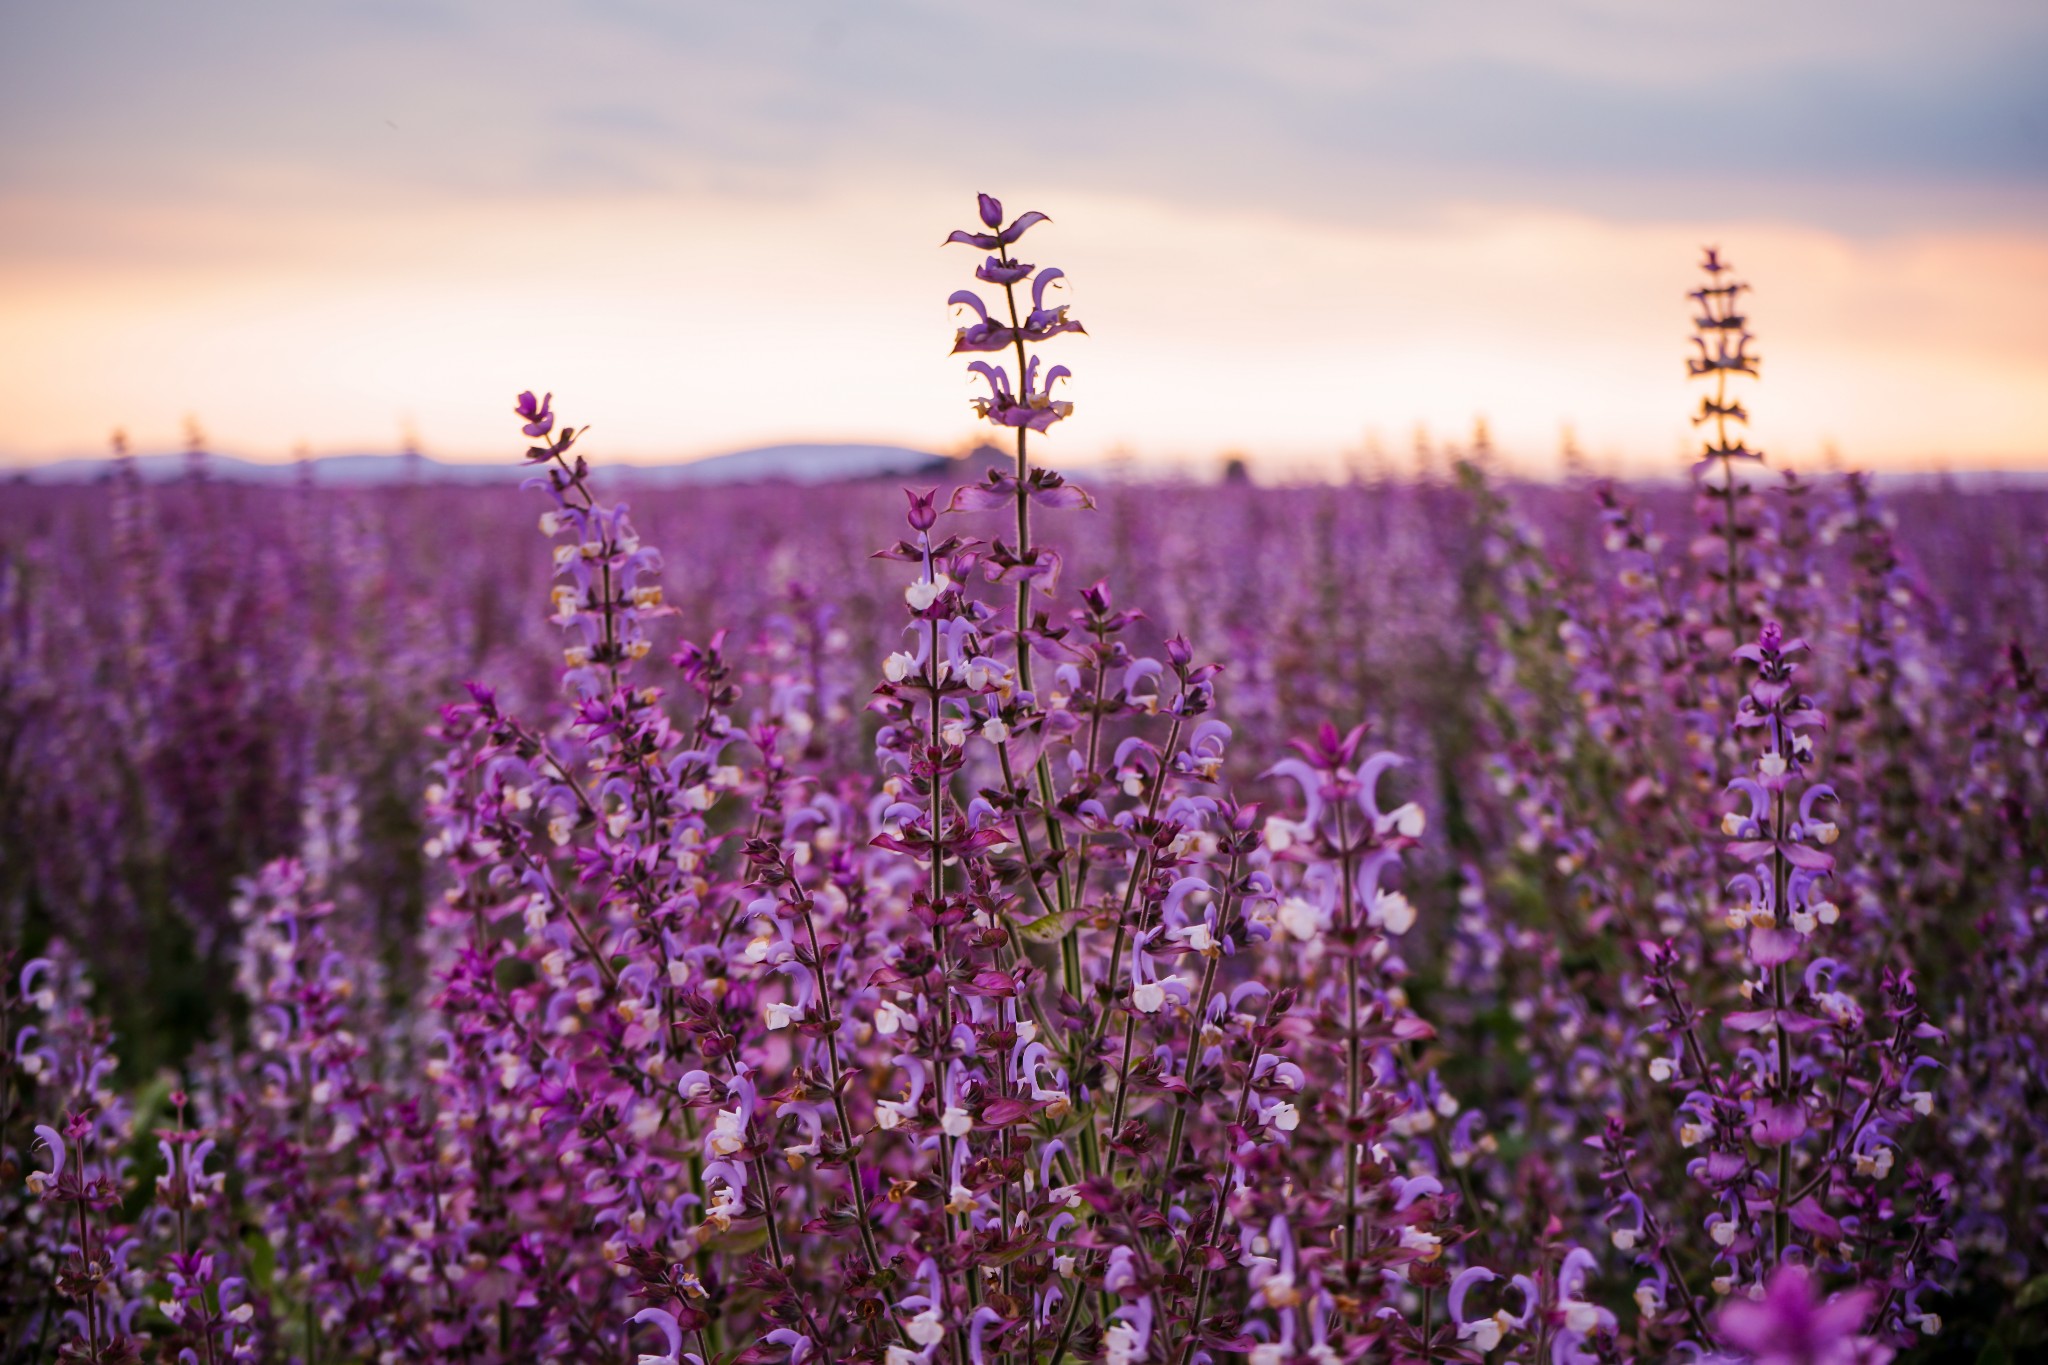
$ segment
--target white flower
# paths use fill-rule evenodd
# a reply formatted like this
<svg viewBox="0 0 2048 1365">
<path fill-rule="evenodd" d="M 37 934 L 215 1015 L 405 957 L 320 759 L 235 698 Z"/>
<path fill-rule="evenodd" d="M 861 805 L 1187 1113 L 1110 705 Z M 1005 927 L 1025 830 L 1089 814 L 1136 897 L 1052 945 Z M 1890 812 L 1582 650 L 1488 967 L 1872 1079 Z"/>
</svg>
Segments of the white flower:
<svg viewBox="0 0 2048 1365">
<path fill-rule="evenodd" d="M 1503 1326 L 1499 1320 L 1502 1315 L 1498 1313 L 1495 1317 L 1476 1319 L 1459 1324 L 1458 1340 L 1471 1342 L 1473 1348 L 1483 1353 L 1490 1352 L 1499 1346 L 1503 1338 Z"/>
<path fill-rule="evenodd" d="M 1564 1312 L 1566 1330 L 1582 1335 L 1590 1335 L 1599 1326 L 1599 1314 L 1596 1306 L 1581 1300 L 1567 1300 L 1560 1305 Z"/>
<path fill-rule="evenodd" d="M 1292 1103 L 1282 1101 L 1264 1112 L 1262 1122 L 1283 1132 L 1292 1132 L 1297 1128 L 1299 1121 L 1299 1112 Z"/>
<path fill-rule="evenodd" d="M 1718 1246 L 1727 1247 L 1733 1244 L 1738 1228 L 1733 1220 L 1723 1219 L 1714 1223 L 1709 1230 L 1712 1239 Z"/>
<path fill-rule="evenodd" d="M 1833 925 L 1838 921 L 1840 912 L 1838 907 L 1832 901 L 1822 900 L 1811 907 L 1819 921 L 1825 925 Z"/>
<path fill-rule="evenodd" d="M 1808 909 L 1794 909 L 1790 917 L 1791 926 L 1802 936 L 1811 936 L 1818 928 L 1818 918 Z"/>
<path fill-rule="evenodd" d="M 1648 1073 L 1652 1081 L 1660 1084 L 1669 1082 L 1675 1073 L 1675 1065 L 1669 1057 L 1659 1056 L 1651 1059 L 1648 1065 Z"/>
<path fill-rule="evenodd" d="M 1723 834 L 1729 837 L 1740 837 L 1746 824 L 1745 817 L 1738 812 L 1731 811 L 1724 815 L 1721 827 Z"/>
<path fill-rule="evenodd" d="M 1275 853 L 1284 852 L 1295 841 L 1295 829 L 1291 822 L 1280 816 L 1270 816 L 1264 824 L 1264 840 L 1268 848 Z"/>
<path fill-rule="evenodd" d="M 1275 1271 L 1260 1284 L 1259 1292 L 1267 1306 L 1279 1310 L 1284 1310 L 1297 1304 L 1303 1299 L 1291 1273 L 1286 1271 Z"/>
<path fill-rule="evenodd" d="M 910 584 L 905 590 L 905 599 L 914 611 L 922 612 L 929 608 L 950 585 L 950 579 L 944 573 L 937 573 L 930 579 L 920 579 Z"/>
<path fill-rule="evenodd" d="M 936 1308 L 928 1308 L 915 1316 L 905 1327 L 906 1334 L 920 1346 L 931 1346 L 943 1338 L 946 1330 Z"/>
<path fill-rule="evenodd" d="M 953 1137 L 965 1137 L 972 1129 L 972 1120 L 970 1114 L 962 1106 L 950 1105 L 944 1110 L 941 1120 L 942 1132 Z"/>
<path fill-rule="evenodd" d="M 982 737 L 994 744 L 1000 745 L 1006 742 L 1010 733 L 1006 724 L 999 718 L 992 717 L 985 721 L 981 728 Z"/>
<path fill-rule="evenodd" d="M 1838 824 L 1828 821 L 1817 821 L 1809 824 L 1808 829 L 1815 842 L 1823 846 L 1831 845 L 1838 840 L 1840 832 Z"/>
<path fill-rule="evenodd" d="M 1156 982 L 1145 982 L 1137 985 L 1132 991 L 1132 1005 L 1139 1013 L 1150 1014 L 1157 1013 L 1162 1007 L 1166 998 L 1163 986 Z"/>
<path fill-rule="evenodd" d="M 1923 1116 L 1931 1115 L 1935 1098 L 1931 1092 L 1923 1091 L 1906 1092 L 1904 1097 L 1915 1111 Z"/>
<path fill-rule="evenodd" d="M 767 1026 L 770 1030 L 779 1030 L 788 1027 L 792 1022 L 801 1021 L 805 1016 L 804 1006 L 787 1004 L 782 1002 L 772 1002 L 766 1008 Z"/>
<path fill-rule="evenodd" d="M 1313 903 L 1299 896 L 1286 898 L 1277 908 L 1277 917 L 1282 928 L 1292 937 L 1299 941 L 1306 942 L 1316 937 L 1322 926 L 1322 911 Z"/>
<path fill-rule="evenodd" d="M 1772 751 L 1763 755 L 1757 762 L 1757 770 L 1766 778 L 1776 778 L 1784 775 L 1787 770 L 1787 762 L 1784 756 L 1776 751 Z"/>
<path fill-rule="evenodd" d="M 1057 1274 L 1064 1278 L 1072 1278 L 1076 1272 L 1077 1262 L 1076 1257 L 1070 1254 L 1061 1254 L 1054 1257 L 1054 1267 Z"/>
<path fill-rule="evenodd" d="M 1436 1115 L 1429 1108 L 1416 1108 L 1398 1115 L 1389 1122 L 1389 1128 L 1399 1136 L 1410 1137 L 1433 1131 L 1437 1125 Z"/>
<path fill-rule="evenodd" d="M 1431 1261 L 1437 1259 L 1441 1254 L 1441 1239 L 1438 1235 L 1426 1232 L 1410 1225 L 1402 1227 L 1400 1234 L 1400 1245 L 1405 1249 L 1421 1252 L 1420 1260 Z"/>
<path fill-rule="evenodd" d="M 722 1232 L 728 1228 L 732 1219 L 743 1212 L 743 1202 L 739 1192 L 729 1185 L 721 1184 L 714 1188 L 712 1202 L 705 1210 L 705 1223 Z"/>
<path fill-rule="evenodd" d="M 720 1110 L 711 1137 L 711 1149 L 716 1156 L 728 1156 L 741 1150 L 745 1144 L 745 1124 L 740 1109 Z"/>
<path fill-rule="evenodd" d="M 1815 1002 L 1835 1023 L 1852 1023 L 1861 1018 L 1860 1006 L 1846 993 L 1837 991 L 1824 991 L 1815 996 Z"/>
<path fill-rule="evenodd" d="M 883 1036 L 892 1036 L 904 1029 L 914 1027 L 916 1017 L 892 1002 L 882 1001 L 875 1011 L 874 1024 L 876 1032 Z"/>
<path fill-rule="evenodd" d="M 1681 1125 L 1679 1135 L 1682 1146 L 1686 1148 L 1694 1147 L 1704 1140 L 1707 1135 L 1707 1131 L 1703 1125 L 1695 1122 L 1686 1122 Z"/>
<path fill-rule="evenodd" d="M 1420 838 L 1426 826 L 1426 814 L 1419 805 L 1410 801 L 1397 808 L 1386 817 L 1389 824 L 1402 836 L 1412 839 Z"/>
<path fill-rule="evenodd" d="M 1404 894 L 1398 891 L 1378 892 L 1368 918 L 1374 925 L 1384 928 L 1388 933 L 1398 936 L 1404 934 L 1414 925 L 1416 912 Z"/>
<path fill-rule="evenodd" d="M 1174 930 L 1172 936 L 1181 940 L 1188 949 L 1200 953 L 1212 953 L 1217 950 L 1217 942 L 1207 923 L 1202 920 L 1180 929 Z"/>
<path fill-rule="evenodd" d="M 921 1354 L 899 1344 L 891 1344 L 888 1348 L 886 1356 L 886 1365 L 919 1365 L 923 1358 Z"/>
<path fill-rule="evenodd" d="M 1136 1330 L 1128 1322 L 1118 1321 L 1111 1326 L 1104 1339 L 1105 1360 L 1107 1365 L 1130 1365 L 1138 1356 L 1140 1344 Z"/>
<path fill-rule="evenodd" d="M 1612 1230 L 1611 1235 L 1611 1242 L 1618 1250 L 1629 1251 L 1634 1249 L 1639 1235 L 1636 1229 L 1628 1227 L 1619 1227 Z"/>
</svg>

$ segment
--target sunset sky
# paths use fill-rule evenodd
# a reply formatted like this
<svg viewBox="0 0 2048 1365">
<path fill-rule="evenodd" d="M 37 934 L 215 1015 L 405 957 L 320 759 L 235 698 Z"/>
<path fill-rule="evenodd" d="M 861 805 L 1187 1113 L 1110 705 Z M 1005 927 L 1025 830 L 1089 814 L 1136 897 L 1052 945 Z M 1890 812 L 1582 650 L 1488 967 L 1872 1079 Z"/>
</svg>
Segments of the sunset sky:
<svg viewBox="0 0 2048 1365">
<path fill-rule="evenodd" d="M 2048 467 L 2048 6 L 2028 1 L 1726 3 L 1133 0 L 989 7 L 928 0 L 554 3 L 128 3 L 6 4 L 0 30 L 0 462 L 100 451 L 117 425 L 142 449 L 173 448 L 190 417 L 219 449 L 258 458 L 418 444 L 443 458 L 503 458 L 514 391 L 550 387 L 602 457 L 675 458 L 787 440 L 883 441 L 953 449 L 975 436 L 945 302 L 978 258 L 938 244 L 985 190 L 1054 218 L 1027 238 L 1025 259 L 1066 269 L 1088 337 L 1061 344 L 1078 407 L 1052 448 L 1080 462 L 1117 450 L 1206 470 L 1234 450 L 1275 469 L 1336 468 L 1374 441 L 1399 465 L 1417 436 L 1462 442 L 1481 416 L 1512 466 L 1551 468 L 1566 426 L 1597 466 L 1676 470 L 1690 438 L 1682 360 L 1697 248 L 1717 242 L 1751 283 L 1765 379 L 1752 397 L 1756 442 L 1781 460 L 1924 468 Z"/>
</svg>

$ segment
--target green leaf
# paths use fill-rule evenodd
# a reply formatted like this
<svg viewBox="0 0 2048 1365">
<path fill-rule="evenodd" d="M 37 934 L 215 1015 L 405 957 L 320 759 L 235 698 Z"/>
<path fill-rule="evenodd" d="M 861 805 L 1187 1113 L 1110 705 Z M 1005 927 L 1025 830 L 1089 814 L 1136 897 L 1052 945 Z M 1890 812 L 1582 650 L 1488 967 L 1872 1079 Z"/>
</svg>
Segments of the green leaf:
<svg viewBox="0 0 2048 1365">
<path fill-rule="evenodd" d="M 2015 1299 L 2015 1306 L 2022 1310 L 2030 1309 L 2048 1302 L 2048 1275 L 2042 1275 L 2031 1280 L 2020 1289 Z"/>
<path fill-rule="evenodd" d="M 274 1246 L 260 1231 L 250 1230 L 244 1235 L 244 1244 L 249 1253 L 250 1276 L 266 1296 L 272 1293 L 276 1262 L 276 1252 Z"/>
<path fill-rule="evenodd" d="M 1042 917 L 1019 925 L 1018 930 L 1027 940 L 1040 943 L 1054 943 L 1063 938 L 1068 929 L 1076 919 L 1075 914 L 1053 911 Z"/>
</svg>

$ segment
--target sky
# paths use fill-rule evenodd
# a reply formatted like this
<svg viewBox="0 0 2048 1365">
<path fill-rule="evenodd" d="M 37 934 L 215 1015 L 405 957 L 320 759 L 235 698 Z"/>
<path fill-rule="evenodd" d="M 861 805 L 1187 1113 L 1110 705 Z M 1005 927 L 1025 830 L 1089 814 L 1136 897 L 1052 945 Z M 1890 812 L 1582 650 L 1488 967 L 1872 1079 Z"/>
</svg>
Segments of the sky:
<svg viewBox="0 0 2048 1365">
<path fill-rule="evenodd" d="M 991 8 L 941 0 L 557 0 L 0 3 L 0 463 L 94 453 L 118 426 L 139 449 L 173 449 L 194 422 L 212 447 L 255 458 L 416 446 L 447 459 L 503 458 L 520 445 L 508 408 L 519 388 L 552 389 L 600 458 L 673 459 L 783 441 L 878 441 L 954 450 L 976 439 L 946 295 L 970 283 L 975 254 L 939 244 L 984 190 L 1053 218 L 1026 238 L 1025 259 L 1064 269 L 1087 336 L 1059 340 L 1077 408 L 1047 449 L 1078 464 L 1117 455 L 1204 471 L 1232 452 L 1272 470 L 1326 471 L 1466 442 L 1481 419 L 1509 467 L 1546 472 L 1568 436 L 1595 468 L 1670 473 L 1693 441 L 1683 360 L 1699 247 L 1716 243 L 1749 282 L 1764 378 L 1750 396 L 1755 442 L 1784 464 L 1927 468 L 2048 467 L 2048 9 L 2033 0 L 1732 0 L 1706 7 L 1619 0 L 1107 0 Z"/>
</svg>

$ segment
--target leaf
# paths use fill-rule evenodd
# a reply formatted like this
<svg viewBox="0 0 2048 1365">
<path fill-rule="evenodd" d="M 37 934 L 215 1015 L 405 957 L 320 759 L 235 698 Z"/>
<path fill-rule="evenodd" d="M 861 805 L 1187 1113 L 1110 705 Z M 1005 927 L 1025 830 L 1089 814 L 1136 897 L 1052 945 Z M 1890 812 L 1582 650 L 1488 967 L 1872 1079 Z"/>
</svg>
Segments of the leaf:
<svg viewBox="0 0 2048 1365">
<path fill-rule="evenodd" d="M 977 1255 L 977 1263 L 1002 1267 L 1045 1245 L 1035 1229 L 1012 1241 L 1000 1245 Z"/>
<path fill-rule="evenodd" d="M 259 1231 L 251 1230 L 245 1234 L 243 1241 L 249 1256 L 250 1277 L 267 1296 L 272 1292 L 276 1262 L 276 1251 L 270 1241 Z"/>
<path fill-rule="evenodd" d="M 2015 1306 L 2022 1310 L 2034 1308 L 2048 1303 L 2048 1273 L 2032 1279 L 2018 1291 L 2015 1300 Z"/>
<path fill-rule="evenodd" d="M 1065 913 L 1055 910 L 1039 918 L 1017 925 L 1017 931 L 1028 941 L 1040 943 L 1058 942 L 1077 919 L 1072 912 Z"/>
</svg>

